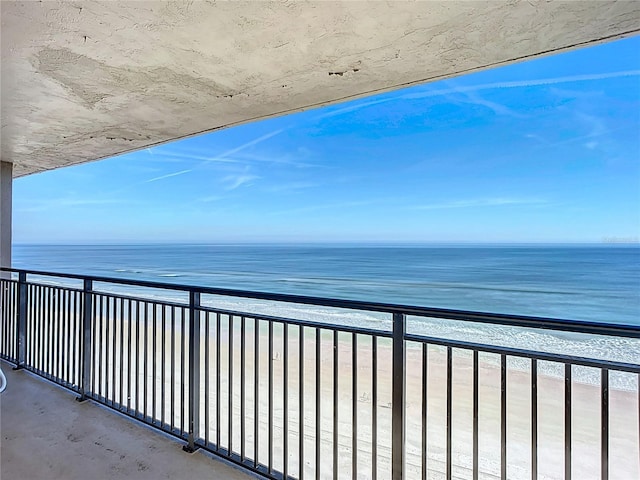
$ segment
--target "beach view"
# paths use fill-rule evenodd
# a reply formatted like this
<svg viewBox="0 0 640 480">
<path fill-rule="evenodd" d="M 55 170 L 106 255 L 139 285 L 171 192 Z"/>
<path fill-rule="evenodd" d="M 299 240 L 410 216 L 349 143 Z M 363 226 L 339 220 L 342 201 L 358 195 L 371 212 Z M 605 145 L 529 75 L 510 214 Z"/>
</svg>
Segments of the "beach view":
<svg viewBox="0 0 640 480">
<path fill-rule="evenodd" d="M 487 4 L 484 14 L 497 24 L 480 35 L 463 33 L 478 23 L 476 5 L 463 2 L 317 4 L 229 4 L 147 2 L 149 10 L 87 2 L 71 11 L 63 1 L 58 12 L 41 15 L 16 4 L 10 14 L 47 27 L 53 18 L 118 15 L 116 50 L 136 39 L 139 51 L 92 54 L 92 30 L 80 34 L 82 47 L 32 51 L 29 65 L 51 80 L 51 103 L 71 96 L 67 118 L 50 128 L 37 123 L 58 114 L 20 105 L 15 137 L 3 148 L 0 217 L 0 355 L 3 371 L 15 366 L 7 392 L 22 378 L 42 377 L 77 396 L 79 410 L 98 403 L 108 413 L 151 428 L 144 435 L 163 435 L 200 460 L 223 460 L 235 473 L 273 480 L 571 480 L 632 480 L 640 478 L 640 37 L 637 28 L 560 42 L 567 31 L 603 31 L 620 19 L 633 26 L 640 13 L 631 3 L 572 5 L 561 30 L 545 29 L 564 14 L 553 5 Z M 94 450 L 80 453 L 93 479 L 210 478 L 201 474 L 170 474 L 145 457 L 156 449 L 154 442 L 106 448 L 106 434 L 75 434 L 83 414 L 65 406 L 73 417 L 60 435 L 23 433 L 3 419 L 4 439 L 33 439 L 43 452 L 72 451 L 85 439 Z M 81 478 L 45 459 L 34 468 L 3 444 L 5 478 Z M 34 408 L 44 419 L 49 407 L 44 395 Z M 142 51 L 148 51 L 143 65 L 126 63 Z M 3 409 L 21 403 L 2 392 Z M 57 137 L 55 149 L 41 134 L 46 130 Z M 88 70 L 99 72 L 84 83 L 78 80 Z M 14 70 L 37 84 L 22 66 Z"/>
<path fill-rule="evenodd" d="M 328 297 L 520 314 L 624 324 L 636 322 L 640 305 L 638 247 L 604 245 L 360 246 L 219 245 L 47 246 L 16 246 L 15 266 L 31 270 L 51 270 L 99 276 Z M 314 329 L 313 324 L 390 331 L 392 319 L 388 314 L 220 296 L 204 295 L 200 303 L 224 311 L 246 312 L 241 316 L 204 314 L 201 327 L 201 369 L 207 372 L 201 385 L 201 431 L 205 440 L 283 472 L 285 450 L 299 452 L 301 419 L 305 450 L 312 453 L 319 444 L 320 464 L 313 456 L 305 466 L 308 477 L 351 478 L 353 464 L 351 442 L 354 418 L 357 425 L 357 469 L 360 478 L 372 478 L 372 421 L 376 402 L 376 472 L 381 479 L 391 476 L 391 339 L 377 339 L 374 356 L 371 335 L 354 335 Z M 186 293 L 132 286 L 104 285 L 100 290 L 110 294 L 96 299 L 98 315 L 93 383 L 100 397 L 184 432 L 189 414 L 184 379 L 188 376 L 185 309 L 167 310 L 161 302 L 189 305 Z M 430 478 L 446 478 L 447 354 L 452 360 L 452 467 L 455 478 L 466 478 L 472 471 L 472 352 L 432 345 L 425 352 L 419 343 L 408 344 L 406 355 L 407 430 L 407 478 L 420 478 L 424 451 Z M 638 364 L 640 360 L 640 340 L 477 324 L 408 316 L 407 331 L 417 335 Z M 564 367 L 560 362 L 537 362 L 539 465 L 540 478 L 564 478 Z M 612 479 L 638 476 L 638 434 L 625 426 L 638 420 L 638 375 L 613 371 L 609 374 L 611 469 Z M 579 478 L 598 478 L 600 373 L 596 368 L 572 367 L 573 426 L 581 435 L 573 441 L 573 473 Z M 531 361 L 510 357 L 507 363 L 508 478 L 530 478 L 530 455 Z M 479 371 L 479 479 L 500 476 L 500 355 L 481 353 L 476 360 Z M 423 354 L 427 359 L 427 444 L 420 439 L 422 398 Z M 256 319 L 273 317 L 306 321 L 302 343 L 300 327 L 281 324 L 260 320 L 256 336 Z M 40 284 L 77 286 L 77 281 L 42 277 Z M 298 456 L 290 455 L 285 469 L 299 473 Z M 258 376 L 239 377 L 247 365 L 258 365 Z M 122 303 L 118 294 L 148 299 L 144 302 Z M 336 438 L 339 446 L 335 472 L 332 450 Z M 130 342 L 128 351 L 110 349 Z M 48 266 L 52 259 L 65 259 L 60 265 Z M 47 323 L 34 311 L 36 322 Z M 132 367 L 133 379 L 124 375 Z M 256 456 L 255 437 L 261 447 Z M 246 434 L 238 428 L 244 421 Z M 562 272 L 554 267 L 561 260 Z"/>
</svg>

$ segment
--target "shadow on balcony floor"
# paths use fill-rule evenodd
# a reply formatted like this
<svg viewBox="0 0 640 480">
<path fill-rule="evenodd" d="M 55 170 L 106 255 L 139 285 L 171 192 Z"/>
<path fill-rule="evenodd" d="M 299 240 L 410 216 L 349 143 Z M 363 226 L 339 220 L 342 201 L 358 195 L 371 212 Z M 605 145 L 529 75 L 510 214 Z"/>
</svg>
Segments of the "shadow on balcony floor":
<svg viewBox="0 0 640 480">
<path fill-rule="evenodd" d="M 191 455 L 181 451 L 181 443 L 157 431 L 137 423 L 92 402 L 76 403 L 74 394 L 24 371 L 13 371 L 9 363 L 0 361 L 0 365 L 8 380 L 8 388 L 0 396 L 0 476 L 3 480 L 100 479 L 207 479 L 242 480 L 255 478 L 199 451 Z"/>
</svg>

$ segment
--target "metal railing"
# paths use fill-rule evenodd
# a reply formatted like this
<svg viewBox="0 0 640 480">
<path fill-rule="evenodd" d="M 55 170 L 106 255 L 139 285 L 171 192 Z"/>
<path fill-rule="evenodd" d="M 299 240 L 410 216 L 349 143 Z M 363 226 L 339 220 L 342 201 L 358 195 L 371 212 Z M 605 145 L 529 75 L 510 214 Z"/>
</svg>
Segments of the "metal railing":
<svg viewBox="0 0 640 480">
<path fill-rule="evenodd" d="M 202 448 L 268 478 L 393 478 L 555 478 L 585 478 L 581 471 L 600 471 L 600 479 L 640 474 L 640 358 L 629 362 L 521 347 L 516 340 L 527 332 L 548 332 L 553 338 L 578 337 L 635 342 L 640 338 L 640 326 L 595 323 L 245 291 L 2 268 L 14 277 L 0 279 L 0 357 L 78 393 L 80 399 L 91 399 L 184 440 L 187 452 Z M 220 297 L 321 307 L 324 317 L 300 319 L 219 307 Z M 510 343 L 469 341 L 430 333 L 430 326 L 451 322 L 502 329 Z M 335 310 L 377 314 L 366 326 L 329 322 L 324 318 Z M 138 291 L 113 293 L 114 286 L 170 292 L 175 299 L 145 296 Z M 78 283 L 74 286 L 53 284 L 45 278 Z M 623 385 L 612 389 L 611 379 Z"/>
</svg>

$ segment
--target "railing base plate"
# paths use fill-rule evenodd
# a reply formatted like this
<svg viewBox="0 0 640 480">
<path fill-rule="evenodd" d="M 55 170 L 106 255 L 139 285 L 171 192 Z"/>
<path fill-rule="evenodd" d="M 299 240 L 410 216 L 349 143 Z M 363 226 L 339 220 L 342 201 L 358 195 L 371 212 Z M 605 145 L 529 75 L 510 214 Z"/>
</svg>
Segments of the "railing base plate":
<svg viewBox="0 0 640 480">
<path fill-rule="evenodd" d="M 200 447 L 196 445 L 197 446 L 192 447 L 189 445 L 184 445 L 182 448 L 182 450 L 188 453 L 193 453 L 199 449 Z"/>
</svg>

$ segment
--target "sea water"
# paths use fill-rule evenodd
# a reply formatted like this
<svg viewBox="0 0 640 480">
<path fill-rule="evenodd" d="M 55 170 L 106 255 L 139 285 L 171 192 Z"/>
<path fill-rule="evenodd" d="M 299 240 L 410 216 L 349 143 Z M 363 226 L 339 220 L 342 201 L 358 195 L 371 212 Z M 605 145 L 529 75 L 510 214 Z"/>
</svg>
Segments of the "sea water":
<svg viewBox="0 0 640 480">
<path fill-rule="evenodd" d="M 279 293 L 348 299 L 442 308 L 636 325 L 640 324 L 640 246 L 635 245 L 223 245 L 15 245 L 13 265 L 17 268 Z M 409 317 L 408 331 L 425 335 L 635 363 L 640 363 L 640 341 L 633 339 L 617 338 Z M 205 297 L 202 302 L 231 310 L 381 329 L 390 329 L 389 315 L 228 297 Z M 151 291 L 129 287 L 124 289 L 141 295 L 184 301 L 185 294 L 166 291 Z M 104 290 L 124 291 L 111 285 L 103 285 Z"/>
</svg>

